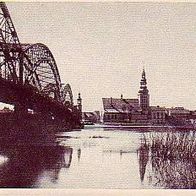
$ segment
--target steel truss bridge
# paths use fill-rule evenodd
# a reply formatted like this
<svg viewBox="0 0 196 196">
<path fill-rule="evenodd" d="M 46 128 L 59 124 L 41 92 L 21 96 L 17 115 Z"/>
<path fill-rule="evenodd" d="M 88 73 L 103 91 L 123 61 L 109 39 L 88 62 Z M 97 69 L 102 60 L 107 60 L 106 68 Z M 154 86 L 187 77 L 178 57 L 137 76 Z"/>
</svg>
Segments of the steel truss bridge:
<svg viewBox="0 0 196 196">
<path fill-rule="evenodd" d="M 62 85 L 58 69 L 54 58 L 51 52 L 47 46 L 40 43 L 32 44 L 20 43 L 17 33 L 6 5 L 4 2 L 0 2 L 0 102 L 15 105 L 15 111 L 23 112 L 30 109 L 38 113 L 50 115 L 52 118 L 61 119 L 68 122 L 79 121 L 81 111 L 77 107 L 73 105 L 73 97 L 70 85 Z"/>
</svg>

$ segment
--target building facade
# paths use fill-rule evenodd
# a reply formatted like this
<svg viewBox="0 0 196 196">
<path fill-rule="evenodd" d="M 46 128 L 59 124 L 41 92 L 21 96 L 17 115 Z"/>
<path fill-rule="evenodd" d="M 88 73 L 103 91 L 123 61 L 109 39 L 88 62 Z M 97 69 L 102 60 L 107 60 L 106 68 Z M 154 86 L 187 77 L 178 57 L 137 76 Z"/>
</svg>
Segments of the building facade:
<svg viewBox="0 0 196 196">
<path fill-rule="evenodd" d="M 150 103 L 149 98 L 149 92 L 147 86 L 147 82 L 146 77 L 145 70 L 143 70 L 140 85 L 139 94 L 139 98 L 129 99 L 124 99 L 122 94 L 120 98 L 102 98 L 104 111 L 103 118 L 103 122 L 106 123 L 124 123 L 141 124 L 145 124 L 149 123 L 149 112 L 150 106 L 149 108 Z"/>
<path fill-rule="evenodd" d="M 151 106 L 150 108 L 151 120 L 151 124 L 166 124 L 166 109 L 163 107 L 155 106 Z"/>
<path fill-rule="evenodd" d="M 106 122 L 130 122 L 131 120 L 131 114 L 135 113 L 136 112 L 140 109 L 139 102 L 139 100 L 137 99 L 124 99 L 122 95 L 121 94 L 121 98 L 102 98 L 104 110 L 103 121 Z"/>
</svg>

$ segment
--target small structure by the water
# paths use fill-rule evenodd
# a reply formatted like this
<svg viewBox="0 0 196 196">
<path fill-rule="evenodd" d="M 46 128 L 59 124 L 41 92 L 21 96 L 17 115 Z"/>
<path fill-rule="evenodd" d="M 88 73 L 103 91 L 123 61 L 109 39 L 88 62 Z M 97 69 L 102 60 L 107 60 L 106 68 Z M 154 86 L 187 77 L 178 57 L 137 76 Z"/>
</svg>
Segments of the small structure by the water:
<svg viewBox="0 0 196 196">
<path fill-rule="evenodd" d="M 100 112 L 99 111 L 96 111 L 92 112 L 82 112 L 82 120 L 84 124 L 89 124 L 100 123 Z"/>
</svg>

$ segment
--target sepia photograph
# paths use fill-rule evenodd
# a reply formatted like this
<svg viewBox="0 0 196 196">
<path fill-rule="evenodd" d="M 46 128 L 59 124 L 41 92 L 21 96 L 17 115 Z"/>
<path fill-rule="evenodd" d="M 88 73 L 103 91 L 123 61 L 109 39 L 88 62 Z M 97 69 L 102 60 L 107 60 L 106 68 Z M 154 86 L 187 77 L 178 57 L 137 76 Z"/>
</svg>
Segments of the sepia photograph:
<svg viewBox="0 0 196 196">
<path fill-rule="evenodd" d="M 196 2 L 139 2 L 130 1 L 70 2 L 66 1 L 36 2 L 6 1 L 0 3 L 0 188 L 5 189 L 14 188 L 18 190 L 29 188 L 42 190 L 51 189 L 77 190 L 79 196 L 80 190 L 137 190 L 150 191 L 196 189 L 196 13 Z"/>
</svg>

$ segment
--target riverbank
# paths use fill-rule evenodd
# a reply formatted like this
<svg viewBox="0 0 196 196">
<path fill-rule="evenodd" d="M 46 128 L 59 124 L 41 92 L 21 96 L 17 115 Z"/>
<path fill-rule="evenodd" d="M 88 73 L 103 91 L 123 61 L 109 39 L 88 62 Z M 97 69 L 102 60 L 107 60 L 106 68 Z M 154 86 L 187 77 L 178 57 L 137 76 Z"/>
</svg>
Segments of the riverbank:
<svg viewBox="0 0 196 196">
<path fill-rule="evenodd" d="M 121 129 L 125 129 L 129 128 L 134 129 L 170 129 L 187 130 L 196 130 L 196 127 L 192 125 L 179 126 L 163 125 L 155 125 L 145 124 L 147 125 L 143 124 L 143 125 L 125 124 L 116 123 L 114 124 L 102 124 L 86 125 L 83 127 L 88 128 L 106 128 L 110 129 L 111 127 L 111 129 L 116 128 Z"/>
</svg>

